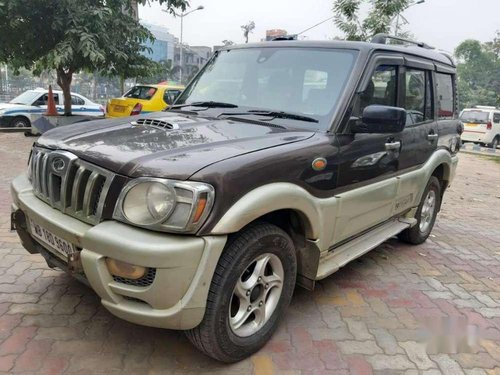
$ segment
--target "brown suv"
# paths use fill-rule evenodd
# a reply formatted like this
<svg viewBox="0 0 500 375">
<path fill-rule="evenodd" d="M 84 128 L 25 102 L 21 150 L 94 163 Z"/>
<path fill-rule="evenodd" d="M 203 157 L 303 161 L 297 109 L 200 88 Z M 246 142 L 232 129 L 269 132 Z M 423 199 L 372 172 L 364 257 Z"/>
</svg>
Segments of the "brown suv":
<svg viewBox="0 0 500 375">
<path fill-rule="evenodd" d="M 33 147 L 27 174 L 12 181 L 13 210 L 12 221 L 27 251 L 41 254 L 50 266 L 64 269 L 91 286 L 111 313 L 129 321 L 149 326 L 185 330 L 193 344 L 213 358 L 229 362 L 239 360 L 258 350 L 270 338 L 289 303 L 296 283 L 311 290 L 316 282 L 393 236 L 414 244 L 424 242 L 431 232 L 444 192 L 453 179 L 462 129 L 457 117 L 454 64 L 449 57 L 423 46 L 397 46 L 385 44 L 380 35 L 375 43 L 341 42 L 280 41 L 224 48 L 216 53 L 167 112 L 62 127 L 42 135 Z"/>
</svg>

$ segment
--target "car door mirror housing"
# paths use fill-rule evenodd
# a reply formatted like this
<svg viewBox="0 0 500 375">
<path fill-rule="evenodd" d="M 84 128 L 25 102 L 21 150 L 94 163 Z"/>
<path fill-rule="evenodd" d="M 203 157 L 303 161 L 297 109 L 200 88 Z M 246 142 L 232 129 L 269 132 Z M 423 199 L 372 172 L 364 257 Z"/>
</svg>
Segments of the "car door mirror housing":
<svg viewBox="0 0 500 375">
<path fill-rule="evenodd" d="M 357 124 L 350 129 L 355 133 L 395 133 L 400 132 L 405 128 L 407 114 L 406 110 L 402 108 L 382 105 L 371 105 L 364 108 L 361 124 Z"/>
</svg>

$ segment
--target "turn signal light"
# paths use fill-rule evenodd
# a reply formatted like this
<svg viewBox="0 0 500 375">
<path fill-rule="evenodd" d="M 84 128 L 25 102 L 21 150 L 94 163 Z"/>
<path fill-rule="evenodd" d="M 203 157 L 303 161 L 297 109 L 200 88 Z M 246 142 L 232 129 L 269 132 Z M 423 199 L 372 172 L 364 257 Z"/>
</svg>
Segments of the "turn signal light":
<svg viewBox="0 0 500 375">
<path fill-rule="evenodd" d="M 197 223 L 201 217 L 206 207 L 207 203 L 207 198 L 206 194 L 203 194 L 198 201 L 198 202 L 193 220 L 193 223 Z"/>
<path fill-rule="evenodd" d="M 131 112 L 131 116 L 140 114 L 142 110 L 142 106 L 143 107 L 141 103 L 137 103 L 134 107 Z"/>
<path fill-rule="evenodd" d="M 106 258 L 106 263 L 108 270 L 112 275 L 129 279 L 136 280 L 141 278 L 145 275 L 146 271 L 146 267 L 131 264 L 114 259 L 110 258 Z"/>
</svg>

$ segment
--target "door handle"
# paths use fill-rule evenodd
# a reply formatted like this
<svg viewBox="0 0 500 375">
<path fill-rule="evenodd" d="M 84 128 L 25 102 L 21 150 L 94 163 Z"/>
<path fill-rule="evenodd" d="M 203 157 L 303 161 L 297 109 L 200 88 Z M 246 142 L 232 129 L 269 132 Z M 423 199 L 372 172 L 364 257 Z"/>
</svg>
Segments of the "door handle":
<svg viewBox="0 0 500 375">
<path fill-rule="evenodd" d="M 433 141 L 437 139 L 438 138 L 438 134 L 434 133 L 430 133 L 427 135 L 427 139 L 432 142 Z"/>
<path fill-rule="evenodd" d="M 393 142 L 389 142 L 385 143 L 385 149 L 388 151 L 394 151 L 399 150 L 401 146 L 401 142 L 399 141 L 395 141 Z"/>
</svg>

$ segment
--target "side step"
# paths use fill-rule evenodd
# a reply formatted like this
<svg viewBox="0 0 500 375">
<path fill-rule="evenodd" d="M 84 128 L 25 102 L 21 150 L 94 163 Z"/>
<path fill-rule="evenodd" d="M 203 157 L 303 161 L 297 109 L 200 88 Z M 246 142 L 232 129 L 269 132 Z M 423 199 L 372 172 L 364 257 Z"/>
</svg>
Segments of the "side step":
<svg viewBox="0 0 500 375">
<path fill-rule="evenodd" d="M 370 231 L 334 249 L 324 256 L 320 261 L 316 280 L 320 280 L 328 276 L 337 271 L 351 261 L 363 255 L 376 247 L 391 237 L 399 233 L 411 225 L 409 221 L 405 222 L 396 219 L 377 227 Z"/>
</svg>

